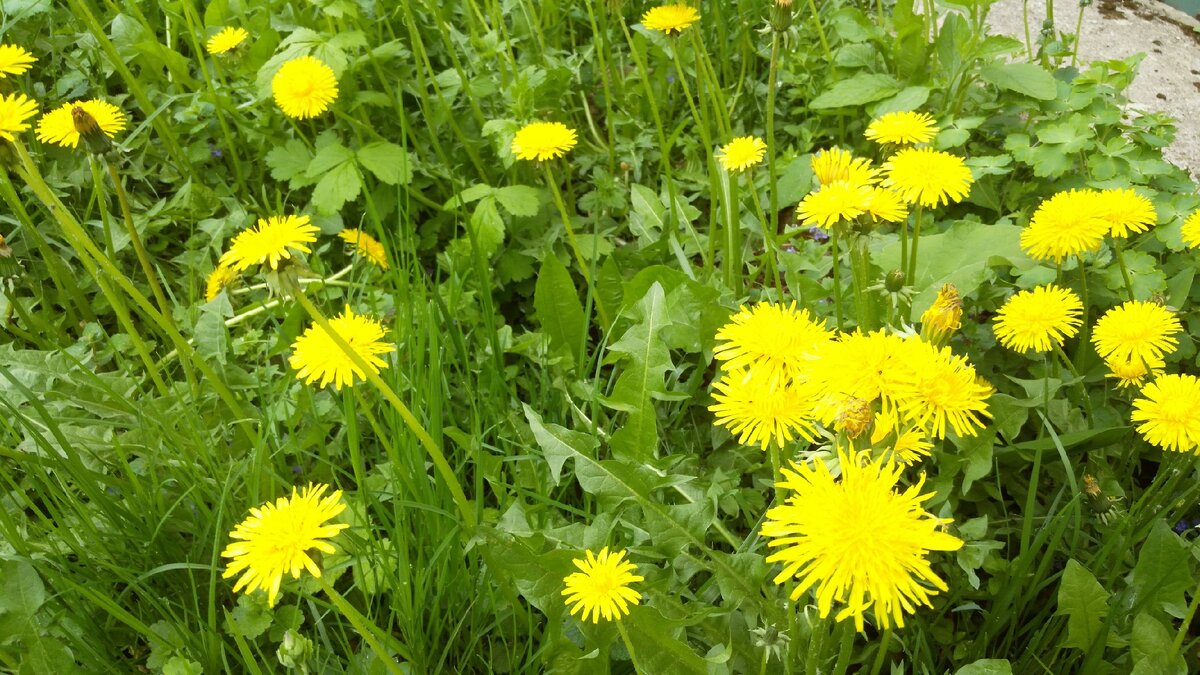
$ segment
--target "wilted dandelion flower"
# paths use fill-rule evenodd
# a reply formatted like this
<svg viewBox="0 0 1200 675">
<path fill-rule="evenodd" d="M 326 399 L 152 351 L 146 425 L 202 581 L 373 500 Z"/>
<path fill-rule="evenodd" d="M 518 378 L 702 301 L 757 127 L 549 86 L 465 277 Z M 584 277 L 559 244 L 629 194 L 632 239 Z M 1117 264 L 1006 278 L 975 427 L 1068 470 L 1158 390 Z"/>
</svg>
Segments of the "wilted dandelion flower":
<svg viewBox="0 0 1200 675">
<path fill-rule="evenodd" d="M 1104 237 L 1112 229 L 1112 224 L 1103 218 L 1099 193 L 1093 190 L 1070 190 L 1057 193 L 1039 205 L 1026 228 L 1022 231 L 1020 241 L 1022 249 L 1034 259 L 1060 261 L 1064 258 L 1099 249 Z"/>
<path fill-rule="evenodd" d="M 863 185 L 872 184 L 878 181 L 878 169 L 872 168 L 870 160 L 865 158 L 856 158 L 849 152 L 840 148 L 835 147 L 819 151 L 813 154 L 810 161 L 811 167 L 820 185 L 828 185 L 840 182 L 846 182 L 857 185 Z"/>
<path fill-rule="evenodd" d="M 312 549 L 331 555 L 337 551 L 327 540 L 346 528 L 348 524 L 325 524 L 345 509 L 340 490 L 323 497 L 328 485 L 315 485 L 310 485 L 300 492 L 293 488 L 291 499 L 283 497 L 251 510 L 251 516 L 236 526 L 230 536 L 234 540 L 220 555 L 232 559 L 223 575 L 227 579 L 242 573 L 233 589 L 235 593 L 244 588 L 247 594 L 259 589 L 268 592 L 268 604 L 274 607 L 284 573 L 298 579 L 303 568 L 317 578 L 323 573 L 308 551 Z"/>
<path fill-rule="evenodd" d="M 535 160 L 542 161 L 563 156 L 577 144 L 577 136 L 574 130 L 559 122 L 534 122 L 523 127 L 515 135 L 511 144 L 511 151 L 519 160 Z"/>
<path fill-rule="evenodd" d="M 209 54 L 215 55 L 227 53 L 235 49 L 239 46 L 249 37 L 249 33 L 246 29 L 239 27 L 224 27 L 207 41 L 206 48 Z"/>
<path fill-rule="evenodd" d="M 908 204 L 894 191 L 876 186 L 870 186 L 869 195 L 864 207 L 864 212 L 875 221 L 896 222 L 904 221 L 908 215 Z"/>
<path fill-rule="evenodd" d="M 38 141 L 52 143 L 68 148 L 76 148 L 83 133 L 96 133 L 110 139 L 126 127 L 126 119 L 124 113 L 114 105 L 98 99 L 65 103 L 58 108 L 44 115 L 38 123 L 36 134 Z M 87 128 L 81 129 L 76 120 L 84 120 Z"/>
<path fill-rule="evenodd" d="M 297 371 L 296 377 L 308 385 L 319 380 L 318 387 L 323 389 L 332 382 L 339 391 L 343 385 L 354 386 L 356 378 L 365 379 L 365 373 L 320 325 L 312 325 L 292 345 L 293 352 L 289 360 L 290 366 Z M 383 324 L 364 315 L 355 315 L 348 305 L 343 313 L 329 321 L 330 327 L 370 369 L 372 373 L 378 373 L 380 368 L 387 368 L 387 363 L 377 355 L 395 351 L 395 345 L 382 341 L 385 334 Z"/>
<path fill-rule="evenodd" d="M 960 202 L 968 196 L 973 180 L 972 173 L 959 156 L 926 148 L 906 148 L 893 155 L 883 166 L 884 179 L 882 185 L 893 190 L 909 203 L 918 203 L 927 207 L 936 207 L 940 205 Z"/>
<path fill-rule="evenodd" d="M 793 380 L 820 346 L 831 338 L 830 332 L 805 309 L 798 309 L 794 300 L 791 305 L 775 304 L 768 302 L 758 303 L 750 308 L 743 306 L 716 334 L 717 345 L 714 349 L 714 355 L 726 371 L 747 370 L 752 368 L 764 377 L 778 376 Z"/>
<path fill-rule="evenodd" d="M 1019 353 L 1048 351 L 1076 334 L 1082 323 L 1081 316 L 1084 307 L 1078 296 L 1070 290 L 1053 285 L 1044 285 L 1012 295 L 996 314 L 993 330 L 1002 345 Z"/>
<path fill-rule="evenodd" d="M 903 467 L 896 463 L 868 461 L 862 454 L 839 451 L 841 478 L 836 480 L 822 462 L 786 467 L 778 486 L 792 492 L 784 504 L 769 509 L 761 531 L 771 548 L 780 549 L 767 557 L 767 563 L 783 563 L 783 569 L 773 580 L 780 585 L 794 578 L 798 582 L 790 596 L 795 601 L 813 587 L 821 618 L 829 617 L 835 603 L 842 605 L 835 617 L 839 622 L 853 615 L 857 631 L 863 631 L 868 611 L 880 628 L 903 627 L 905 613 L 913 613 L 917 605 L 931 606 L 930 598 L 948 587 L 932 570 L 928 556 L 931 551 L 955 551 L 964 542 L 941 530 L 949 522 L 925 511 L 923 505 L 933 494 L 921 494 L 924 478 L 904 490 L 898 486 Z"/>
<path fill-rule="evenodd" d="M 292 257 L 293 252 L 311 252 L 306 243 L 315 242 L 318 230 L 307 215 L 292 216 L 272 216 L 265 220 L 260 218 L 256 225 L 244 230 L 234 237 L 228 249 L 221 257 L 219 265 L 230 267 L 240 272 L 257 264 L 267 265 L 277 270 L 281 261 Z"/>
<path fill-rule="evenodd" d="M 887 113 L 872 121 L 867 128 L 865 134 L 866 138 L 880 144 L 901 145 L 928 143 L 938 131 L 934 118 L 927 113 L 906 111 Z"/>
<path fill-rule="evenodd" d="M 847 438 L 856 439 L 864 433 L 873 421 L 875 417 L 870 401 L 852 397 L 843 398 L 834 415 L 833 426 L 835 430 L 845 434 Z"/>
<path fill-rule="evenodd" d="M 661 32 L 667 35 L 678 34 L 699 21 L 700 17 L 697 9 L 681 3 L 655 7 L 645 12 L 640 20 L 645 29 Z"/>
<path fill-rule="evenodd" d="M 590 614 L 593 623 L 598 623 L 602 615 L 605 620 L 619 620 L 629 613 L 629 607 L 637 605 L 642 596 L 630 586 L 644 578 L 635 574 L 636 566 L 625 559 L 626 551 L 609 552 L 606 546 L 597 556 L 588 549 L 585 559 L 576 559 L 572 562 L 580 570 L 564 578 L 565 587 L 561 593 L 565 598 L 565 603 L 571 608 L 570 615 L 580 614 L 581 620 L 587 621 Z"/>
<path fill-rule="evenodd" d="M 32 54 L 22 47 L 16 45 L 0 44 L 0 81 L 11 75 L 20 75 L 26 72 L 37 60 Z"/>
<path fill-rule="evenodd" d="M 272 79 L 272 91 L 275 102 L 286 116 L 297 119 L 313 118 L 325 112 L 337 98 L 339 93 L 337 80 L 333 70 L 317 58 L 310 56 L 303 56 L 287 61 L 281 66 Z"/>
<path fill-rule="evenodd" d="M 232 268 L 218 265 L 208 276 L 206 282 L 205 301 L 210 302 L 216 298 L 220 292 L 231 285 L 238 279 L 238 271 Z"/>
<path fill-rule="evenodd" d="M 37 113 L 37 103 L 22 94 L 16 94 L 4 95 L 0 94 L 0 140 L 15 141 L 15 134 L 28 130 L 30 126 L 26 121 Z"/>
<path fill-rule="evenodd" d="M 722 167 L 732 173 L 742 172 L 758 164 L 763 160 L 767 147 L 766 143 L 760 138 L 752 136 L 737 137 L 727 144 L 720 148 L 717 157 Z"/>
<path fill-rule="evenodd" d="M 1106 312 L 1095 324 L 1091 338 L 1099 355 L 1107 361 L 1120 362 L 1135 360 L 1152 361 L 1174 350 L 1178 343 L 1174 335 L 1182 331 L 1182 326 L 1179 320 L 1170 310 L 1156 303 L 1141 301 L 1129 301 Z"/>
<path fill-rule="evenodd" d="M 1097 198 L 1099 214 L 1110 226 L 1109 235 L 1118 238 L 1126 237 L 1130 234 L 1144 232 L 1157 222 L 1157 214 L 1151 201 L 1134 190 L 1128 189 L 1108 189 L 1100 191 Z"/>
<path fill-rule="evenodd" d="M 933 342 L 939 342 L 961 327 L 962 307 L 962 299 L 957 289 L 951 284 L 944 284 L 940 290 L 934 302 L 922 315 L 921 320 L 923 337 Z"/>
<path fill-rule="evenodd" d="M 806 195 L 797 207 L 796 216 L 806 225 L 817 225 L 828 228 L 842 221 L 849 221 L 863 214 L 871 206 L 873 196 L 872 189 L 865 185 L 857 185 L 846 182 L 839 182 L 823 186 L 817 190 Z"/>
<path fill-rule="evenodd" d="M 974 368 L 964 357 L 953 354 L 949 347 L 939 348 L 918 339 L 905 340 L 904 367 L 896 369 L 891 376 L 901 414 L 915 425 L 928 431 L 929 435 L 939 439 L 945 438 L 948 425 L 958 436 L 974 436 L 985 424 L 984 418 L 989 417 L 987 400 L 993 392 L 992 388 L 978 376 Z"/>
<path fill-rule="evenodd" d="M 1141 389 L 1141 397 L 1133 402 L 1132 422 L 1139 423 L 1137 430 L 1147 442 L 1172 452 L 1195 452 L 1200 455 L 1200 379 L 1191 375 L 1162 375 Z"/>
<path fill-rule="evenodd" d="M 1200 210 L 1189 216 L 1185 221 L 1182 227 L 1181 232 L 1182 239 L 1186 246 L 1190 248 L 1200 248 Z"/>
<path fill-rule="evenodd" d="M 386 251 L 381 243 L 369 234 L 357 229 L 346 229 L 339 232 L 338 236 L 352 247 L 356 254 L 365 258 L 385 271 L 389 266 Z"/>
<path fill-rule="evenodd" d="M 1148 378 L 1155 378 L 1162 374 L 1165 367 L 1165 361 L 1161 358 L 1154 358 L 1145 360 L 1139 359 L 1113 360 L 1104 361 L 1111 372 L 1105 378 L 1117 379 L 1117 388 L 1122 389 L 1131 387 L 1140 389 Z"/>
<path fill-rule="evenodd" d="M 716 403 L 708 407 L 715 415 L 714 424 L 727 427 L 741 444 L 755 446 L 765 450 L 772 444 L 781 448 L 799 436 L 810 442 L 814 441 L 815 426 L 811 420 L 813 404 L 811 397 L 798 386 L 784 380 L 778 376 L 752 369 L 748 371 L 739 369 L 727 372 L 722 379 L 714 383 L 717 393 L 712 394 Z"/>
</svg>

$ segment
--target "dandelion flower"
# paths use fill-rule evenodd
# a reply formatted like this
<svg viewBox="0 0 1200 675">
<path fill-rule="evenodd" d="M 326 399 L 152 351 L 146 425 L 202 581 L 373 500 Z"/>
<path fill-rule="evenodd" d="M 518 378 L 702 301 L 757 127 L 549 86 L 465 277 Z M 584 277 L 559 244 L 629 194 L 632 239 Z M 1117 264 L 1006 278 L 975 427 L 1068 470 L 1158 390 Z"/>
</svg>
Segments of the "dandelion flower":
<svg viewBox="0 0 1200 675">
<path fill-rule="evenodd" d="M 218 266 L 208 275 L 206 282 L 205 301 L 210 302 L 214 300 L 222 290 L 231 286 L 239 278 L 238 271 L 230 267 Z"/>
<path fill-rule="evenodd" d="M 574 565 L 580 570 L 564 578 L 565 587 L 561 593 L 565 598 L 565 603 L 571 607 L 570 615 L 580 614 L 580 619 L 587 622 L 589 614 L 593 623 L 598 623 L 601 616 L 606 620 L 619 620 L 629 613 L 629 607 L 637 605 L 642 596 L 630 585 L 643 581 L 643 577 L 636 575 L 636 566 L 625 559 L 626 551 L 610 552 L 606 546 L 596 555 L 586 550 L 586 558 L 573 560 Z"/>
<path fill-rule="evenodd" d="M 792 380 L 811 358 L 819 346 L 831 338 L 830 332 L 805 309 L 798 310 L 794 301 L 790 305 L 767 303 L 759 303 L 750 308 L 744 306 L 715 335 L 719 343 L 714 349 L 714 356 L 726 371 L 747 370 L 752 368 L 765 377 L 779 376 Z"/>
<path fill-rule="evenodd" d="M 260 218 L 256 225 L 244 230 L 234 237 L 228 249 L 220 258 L 220 265 L 231 267 L 240 272 L 257 264 L 267 264 L 273 269 L 278 269 L 281 260 L 290 259 L 294 251 L 307 253 L 311 251 L 306 244 L 316 241 L 317 228 L 311 224 L 309 217 L 305 215 L 293 216 L 273 216 L 265 220 Z"/>
<path fill-rule="evenodd" d="M 929 435 L 938 439 L 945 438 L 948 425 L 958 436 L 973 436 L 985 425 L 984 418 L 989 416 L 987 401 L 993 389 L 978 376 L 974 368 L 964 357 L 953 354 L 949 347 L 937 347 L 918 339 L 905 340 L 904 368 L 898 368 L 891 374 L 899 408 L 903 416 L 916 426 L 928 431 Z"/>
<path fill-rule="evenodd" d="M 37 113 L 37 103 L 22 94 L 14 94 L 4 95 L 0 94 L 0 140 L 15 141 L 15 134 L 28 130 L 30 126 L 26 121 Z"/>
<path fill-rule="evenodd" d="M 1097 199 L 1099 206 L 1099 214 L 1110 226 L 1109 234 L 1115 238 L 1123 238 L 1132 233 L 1144 232 L 1156 223 L 1157 215 L 1154 207 L 1150 200 L 1131 189 L 1108 189 L 1099 192 Z"/>
<path fill-rule="evenodd" d="M 1141 397 L 1135 400 L 1132 421 L 1142 423 L 1137 426 L 1137 430 L 1149 443 L 1173 452 L 1191 452 L 1200 454 L 1200 378 L 1190 375 L 1172 375 L 1160 376 L 1142 389 Z"/>
<path fill-rule="evenodd" d="M 285 62 L 274 76 L 271 83 L 274 100 L 285 115 L 297 119 L 313 118 L 325 112 L 338 96 L 338 83 L 333 70 L 317 58 L 310 56 L 303 56 Z"/>
<path fill-rule="evenodd" d="M 927 440 L 919 430 L 913 429 L 900 433 L 891 448 L 891 456 L 894 460 L 908 466 L 916 463 L 929 456 L 934 445 Z"/>
<path fill-rule="evenodd" d="M 1105 235 L 1109 233 L 1112 227 L 1111 223 L 1104 219 L 1099 193 L 1093 190 L 1071 190 L 1057 193 L 1041 203 L 1033 215 L 1027 227 L 1022 231 L 1020 241 L 1022 249 L 1034 259 L 1043 261 L 1052 259 L 1057 263 L 1064 258 L 1099 249 Z"/>
<path fill-rule="evenodd" d="M 890 410 L 889 405 L 896 397 L 891 385 L 891 376 L 900 365 L 898 360 L 905 349 L 905 339 L 882 330 L 865 334 L 860 331 L 839 335 L 837 339 L 821 345 L 814 358 L 807 365 L 805 372 L 809 383 L 814 390 L 822 393 L 817 405 L 817 418 L 827 425 L 835 421 L 846 399 L 859 399 L 867 401 L 882 400 L 885 410 Z"/>
<path fill-rule="evenodd" d="M 891 157 L 883 166 L 884 177 L 882 185 L 895 191 L 909 203 L 918 203 L 927 207 L 936 207 L 940 205 L 960 202 L 968 196 L 973 180 L 972 174 L 961 158 L 951 154 L 926 148 L 904 148 Z"/>
<path fill-rule="evenodd" d="M 1185 221 L 1181 231 L 1182 241 L 1190 248 L 1200 248 L 1200 210 L 1189 216 Z"/>
<path fill-rule="evenodd" d="M 536 160 L 541 161 L 562 157 L 577 144 L 576 131 L 559 122 L 534 122 L 523 127 L 515 135 L 511 144 L 511 151 L 519 160 Z"/>
<path fill-rule="evenodd" d="M 1044 285 L 1012 295 L 996 314 L 993 331 L 1002 345 L 1019 353 L 1048 351 L 1076 334 L 1082 323 L 1081 316 L 1084 307 L 1078 296 L 1070 290 L 1053 285 Z"/>
<path fill-rule="evenodd" d="M 796 216 L 806 225 L 817 225 L 828 228 L 842 221 L 850 221 L 866 212 L 871 205 L 873 197 L 871 188 L 864 185 L 857 185 L 846 182 L 839 182 L 823 186 L 817 190 L 806 195 L 797 207 Z"/>
<path fill-rule="evenodd" d="M 342 386 L 353 386 L 357 379 L 365 379 L 365 373 L 320 325 L 313 325 L 293 343 L 289 364 L 297 371 L 296 377 L 308 384 L 320 380 L 317 386 L 322 389 L 332 383 L 339 391 Z M 355 315 L 347 305 L 343 313 L 329 321 L 330 327 L 370 369 L 372 373 L 378 373 L 380 368 L 387 368 L 387 363 L 377 355 L 394 351 L 394 345 L 382 341 L 385 333 L 383 325 L 379 322 L 363 315 Z"/>
<path fill-rule="evenodd" d="M 1151 361 L 1159 358 L 1175 349 L 1178 343 L 1174 335 L 1182 331 L 1182 326 L 1179 320 L 1170 310 L 1156 303 L 1141 301 L 1129 301 L 1106 312 L 1095 324 L 1091 339 L 1101 357 L 1107 361 L 1122 362 L 1134 360 Z"/>
<path fill-rule="evenodd" d="M 810 162 L 813 172 L 821 185 L 828 185 L 839 182 L 846 182 L 857 185 L 875 184 L 878 180 L 878 169 L 872 168 L 870 160 L 863 158 L 856 158 L 849 152 L 840 148 L 834 147 L 817 152 L 812 155 Z"/>
<path fill-rule="evenodd" d="M 847 438 L 856 439 L 866 431 L 875 418 L 871 402 L 863 399 L 848 397 L 841 401 L 834 416 L 833 427 L 837 431 L 845 434 Z"/>
<path fill-rule="evenodd" d="M 0 81 L 11 75 L 20 75 L 26 72 L 37 60 L 33 55 L 22 47 L 14 45 L 0 44 Z"/>
<path fill-rule="evenodd" d="M 930 598 L 948 587 L 932 570 L 928 556 L 931 551 L 953 551 L 962 547 L 963 541 L 941 530 L 950 521 L 935 517 L 922 507 L 934 494 L 922 492 L 924 476 L 914 485 L 903 489 L 898 485 L 903 468 L 900 464 L 868 461 L 862 454 L 838 451 L 842 478 L 836 480 L 822 462 L 786 467 L 778 486 L 792 493 L 783 504 L 769 509 L 761 531 L 771 548 L 780 549 L 768 556 L 767 563 L 782 563 L 783 569 L 773 580 L 778 585 L 794 579 L 798 582 L 790 597 L 796 601 L 814 586 L 820 617 L 827 618 L 836 602 L 840 607 L 835 618 L 839 621 L 854 616 L 856 629 L 862 633 L 868 611 L 880 628 L 903 627 L 905 613 L 913 613 L 917 605 L 931 606 Z"/>
<path fill-rule="evenodd" d="M 927 113 L 907 111 L 887 113 L 872 121 L 867 128 L 865 134 L 866 138 L 880 144 L 903 145 L 927 143 L 932 140 L 938 131 L 934 118 Z"/>
<path fill-rule="evenodd" d="M 939 343 L 945 338 L 961 327 L 962 307 L 962 299 L 956 288 L 951 284 L 944 284 L 936 297 L 935 301 L 923 314 L 921 318 L 923 337 L 933 342 Z"/>
<path fill-rule="evenodd" d="M 206 45 L 208 53 L 214 55 L 224 54 L 234 50 L 239 46 L 249 37 L 249 33 L 246 29 L 239 27 L 224 27 L 209 39 Z"/>
<path fill-rule="evenodd" d="M 644 13 L 641 19 L 641 23 L 646 29 L 661 32 L 666 35 L 678 34 L 699 21 L 700 17 L 698 10 L 685 4 L 679 3 L 652 8 Z"/>
<path fill-rule="evenodd" d="M 302 569 L 306 569 L 317 578 L 323 573 L 308 551 L 314 549 L 328 555 L 337 551 L 327 540 L 347 528 L 347 524 L 325 524 L 345 509 L 340 490 L 323 497 L 328 485 L 315 485 L 310 485 L 300 492 L 293 488 L 291 499 L 283 497 L 251 510 L 251 515 L 234 529 L 230 536 L 234 540 L 220 555 L 232 559 L 223 575 L 227 579 L 242 573 L 233 589 L 235 593 L 243 589 L 248 594 L 256 590 L 267 591 L 269 605 L 274 606 L 284 574 L 289 573 L 294 579 L 299 577 Z"/>
<path fill-rule="evenodd" d="M 869 195 L 864 206 L 864 212 L 875 221 L 896 222 L 904 221 L 908 215 L 908 205 L 898 194 L 891 190 L 872 185 L 869 189 Z"/>
<path fill-rule="evenodd" d="M 1139 359 L 1117 360 L 1105 360 L 1110 372 L 1106 377 L 1116 379 L 1118 389 L 1133 388 L 1140 389 L 1148 378 L 1155 378 L 1162 374 L 1165 367 L 1165 361 L 1161 358 L 1154 358 L 1145 360 Z"/>
<path fill-rule="evenodd" d="M 708 408 L 716 415 L 714 424 L 727 427 L 741 444 L 755 446 L 765 450 L 772 444 L 781 448 L 799 436 L 810 442 L 814 441 L 815 426 L 810 419 L 812 414 L 812 400 L 796 385 L 783 381 L 779 377 L 756 370 L 735 370 L 727 373 L 713 385 L 718 391 L 713 396 L 717 403 Z"/>
<path fill-rule="evenodd" d="M 760 138 L 752 136 L 737 137 L 727 144 L 720 148 L 717 158 L 724 169 L 732 173 L 742 172 L 758 164 L 763 160 L 767 147 L 766 143 Z"/>
<path fill-rule="evenodd" d="M 357 229 L 346 229 L 339 232 L 338 236 L 352 247 L 356 254 L 365 258 L 385 271 L 389 266 L 386 251 L 381 243 L 369 234 Z"/>
<path fill-rule="evenodd" d="M 56 144 L 68 148 L 76 148 L 83 134 L 94 132 L 110 139 L 126 128 L 126 118 L 123 112 L 113 104 L 97 99 L 62 104 L 64 105 L 44 115 L 38 123 L 36 134 L 39 141 Z M 85 121 L 82 130 L 77 121 Z"/>
</svg>

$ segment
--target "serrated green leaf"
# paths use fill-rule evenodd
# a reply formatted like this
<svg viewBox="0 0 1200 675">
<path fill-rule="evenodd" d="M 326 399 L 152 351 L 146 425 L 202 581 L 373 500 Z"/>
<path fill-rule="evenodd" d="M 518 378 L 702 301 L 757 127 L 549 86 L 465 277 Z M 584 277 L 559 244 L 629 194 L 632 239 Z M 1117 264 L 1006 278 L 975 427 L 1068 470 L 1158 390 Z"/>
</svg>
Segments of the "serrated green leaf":
<svg viewBox="0 0 1200 675">
<path fill-rule="evenodd" d="M 665 208 L 660 198 L 651 188 L 635 183 L 631 188 L 630 202 L 632 209 L 630 216 L 630 229 L 638 237 L 648 242 L 657 241 L 663 229 L 665 220 Z"/>
<path fill-rule="evenodd" d="M 540 207 L 539 191 L 535 188 L 523 185 L 512 185 L 495 189 L 493 195 L 503 208 L 512 215 L 522 217 L 531 217 L 537 215 Z"/>
<path fill-rule="evenodd" d="M 1138 559 L 1131 576 L 1131 585 L 1135 592 L 1136 606 L 1155 612 L 1164 604 L 1183 604 L 1183 593 L 1195 585 L 1190 569 L 1191 556 L 1187 548 L 1164 520 L 1158 520 L 1138 553 Z"/>
<path fill-rule="evenodd" d="M 656 282 L 650 287 L 634 309 L 633 314 L 637 322 L 609 347 L 610 351 L 628 356 L 622 362 L 624 368 L 605 403 L 610 407 L 628 412 L 625 422 L 612 436 L 611 445 L 615 457 L 639 462 L 645 461 L 654 456 L 658 442 L 656 411 L 652 398 L 666 393 L 664 379 L 666 371 L 672 367 L 669 351 L 662 337 L 662 332 L 667 323 L 665 296 L 662 286 Z"/>
<path fill-rule="evenodd" d="M 272 621 L 272 613 L 262 594 L 243 594 L 238 597 L 237 606 L 232 611 L 227 630 L 243 637 L 251 639 L 256 638 L 268 630 Z"/>
<path fill-rule="evenodd" d="M 319 149 L 306 170 L 307 177 L 314 179 L 320 179 L 332 170 L 355 159 L 355 153 L 339 143 L 332 143 Z"/>
<path fill-rule="evenodd" d="M 313 192 L 312 201 L 313 205 L 321 215 L 331 215 L 340 211 L 346 202 L 356 200 L 361 190 L 361 180 L 358 170 L 353 161 L 346 161 L 326 173 L 317 184 Z"/>
<path fill-rule="evenodd" d="M 505 223 L 497 208 L 495 199 L 489 196 L 479 201 L 472 213 L 469 223 L 473 230 L 475 238 L 475 243 L 484 257 L 489 259 L 500 247 L 504 241 L 506 233 Z"/>
<path fill-rule="evenodd" d="M 1090 649 L 1100 633 L 1104 618 L 1108 612 L 1108 594 L 1090 572 L 1074 559 L 1069 559 L 1062 575 L 1057 596 L 1058 608 L 1056 614 L 1066 616 L 1068 621 L 1067 639 L 1063 642 L 1064 646 L 1086 650 Z"/>
<path fill-rule="evenodd" d="M 563 466 L 567 460 L 577 455 L 584 456 L 592 456 L 599 444 L 598 440 L 590 434 L 569 430 L 556 424 L 545 424 L 539 414 L 526 404 L 523 404 L 524 413 L 538 444 L 549 467 L 552 480 L 557 486 L 559 482 Z"/>
<path fill-rule="evenodd" d="M 982 79 L 1002 89 L 1012 91 L 1041 100 L 1053 100 L 1057 95 L 1057 83 L 1053 76 L 1042 67 L 1032 63 L 991 63 L 981 68 L 979 72 Z"/>
<path fill-rule="evenodd" d="M 203 669 L 200 663 L 186 658 L 180 655 L 176 655 L 169 659 L 163 667 L 163 675 L 202 675 Z"/>
<path fill-rule="evenodd" d="M 306 176 L 306 172 L 312 160 L 313 155 L 304 143 L 294 138 L 281 145 L 276 146 L 267 152 L 265 159 L 272 177 L 277 180 L 286 180 L 290 182 L 293 189 L 312 183 Z"/>
<path fill-rule="evenodd" d="M 623 620 L 628 628 L 626 632 L 629 637 L 642 672 L 703 675 L 708 672 L 704 659 L 686 643 L 686 633 L 679 622 L 668 619 L 654 606 L 640 606 L 633 609 Z"/>
<path fill-rule="evenodd" d="M 900 83 L 890 75 L 862 73 L 837 82 L 810 102 L 809 107 L 816 110 L 862 105 L 890 97 L 898 93 L 901 89 Z"/>
<path fill-rule="evenodd" d="M 544 260 L 536 282 L 534 297 L 535 315 L 552 345 L 573 359 L 583 345 L 587 326 L 587 320 L 573 280 L 568 270 L 556 256 L 548 253 Z"/>
<path fill-rule="evenodd" d="M 386 142 L 375 142 L 362 147 L 357 151 L 357 158 L 360 165 L 369 171 L 382 182 L 391 185 L 407 185 L 411 182 L 413 170 L 409 155 L 405 148 L 395 144 Z"/>
</svg>

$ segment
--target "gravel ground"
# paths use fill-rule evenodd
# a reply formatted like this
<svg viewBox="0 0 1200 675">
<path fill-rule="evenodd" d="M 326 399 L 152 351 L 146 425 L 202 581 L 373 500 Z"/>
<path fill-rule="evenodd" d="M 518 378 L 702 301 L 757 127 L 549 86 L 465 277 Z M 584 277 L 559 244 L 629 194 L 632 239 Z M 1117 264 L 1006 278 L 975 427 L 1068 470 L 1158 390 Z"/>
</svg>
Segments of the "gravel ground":
<svg viewBox="0 0 1200 675">
<path fill-rule="evenodd" d="M 1128 93 L 1131 111 L 1141 110 L 1167 113 L 1177 121 L 1178 131 L 1175 141 L 1164 151 L 1168 160 L 1188 170 L 1195 179 L 1200 178 L 1200 23 L 1190 16 L 1155 0 L 1099 0 L 1085 9 L 1081 32 L 1080 62 L 1085 64 L 1093 61 L 1126 57 L 1139 52 L 1147 54 Z M 989 21 L 994 32 L 1013 36 L 1023 41 L 1025 33 L 1023 0 L 999 0 L 992 6 Z M 1055 0 L 1054 5 L 1055 20 L 1060 30 L 1072 31 L 1078 15 L 1078 0 Z M 1044 18 L 1047 0 L 1027 0 L 1031 34 L 1035 40 Z"/>
</svg>

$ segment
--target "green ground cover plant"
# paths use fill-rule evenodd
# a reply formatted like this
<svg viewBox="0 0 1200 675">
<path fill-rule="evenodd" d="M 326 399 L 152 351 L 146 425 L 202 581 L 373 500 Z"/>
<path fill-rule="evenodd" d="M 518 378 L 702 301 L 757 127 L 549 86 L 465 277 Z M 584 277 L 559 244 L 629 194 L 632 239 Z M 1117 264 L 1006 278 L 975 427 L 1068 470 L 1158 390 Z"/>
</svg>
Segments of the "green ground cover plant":
<svg viewBox="0 0 1200 675">
<path fill-rule="evenodd" d="M 1200 196 L 1189 174 L 1162 159 L 1175 122 L 1127 106 L 1139 59 L 1078 63 L 1075 18 L 1031 17 L 1024 41 L 987 33 L 988 1 L 739 0 L 682 5 L 613 0 L 465 0 L 461 2 L 0 0 L 0 670 L 17 673 L 932 673 L 1186 673 L 1198 670 L 1200 386 L 1193 332 Z"/>
</svg>

